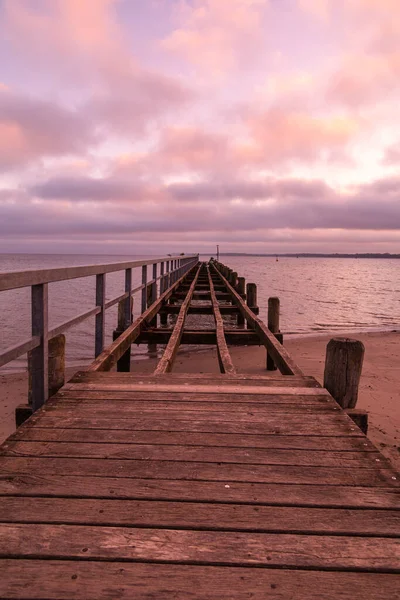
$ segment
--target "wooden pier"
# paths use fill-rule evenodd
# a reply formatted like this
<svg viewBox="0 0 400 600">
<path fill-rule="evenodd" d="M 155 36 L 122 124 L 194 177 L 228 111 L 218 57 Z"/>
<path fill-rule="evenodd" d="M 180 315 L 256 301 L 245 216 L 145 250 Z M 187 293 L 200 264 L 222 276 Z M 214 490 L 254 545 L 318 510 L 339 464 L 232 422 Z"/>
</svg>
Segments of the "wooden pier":
<svg viewBox="0 0 400 600">
<path fill-rule="evenodd" d="M 304 374 L 283 347 L 276 316 L 277 302 L 271 302 L 270 329 L 258 317 L 256 289 L 219 262 L 201 263 L 192 259 L 167 276 L 164 265 L 149 283 L 143 270 L 141 294 L 142 314 L 131 322 L 131 278 L 121 302 L 118 336 L 109 347 L 97 347 L 95 361 L 84 371 L 80 371 L 27 420 L 0 448 L 0 599 L 91 600 L 113 599 L 198 600 L 325 600 L 384 600 L 400 598 L 400 527 L 399 476 L 331 395 L 313 378 Z M 180 343 L 216 344 L 221 374 L 177 374 L 172 371 Z M 264 344 L 268 354 L 265 375 L 248 375 L 232 362 L 229 345 Z M 128 373 L 132 343 L 167 345 L 153 375 Z"/>
</svg>

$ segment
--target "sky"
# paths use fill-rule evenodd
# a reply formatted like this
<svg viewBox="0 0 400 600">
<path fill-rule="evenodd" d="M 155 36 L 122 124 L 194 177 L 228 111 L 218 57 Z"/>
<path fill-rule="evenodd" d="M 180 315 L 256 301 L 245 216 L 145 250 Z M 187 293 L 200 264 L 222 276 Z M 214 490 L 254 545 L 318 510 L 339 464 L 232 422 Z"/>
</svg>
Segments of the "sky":
<svg viewBox="0 0 400 600">
<path fill-rule="evenodd" d="M 213 252 L 217 243 L 225 252 L 400 252 L 400 0 L 0 0 L 0 252 L 139 254 L 176 252 Z"/>
</svg>

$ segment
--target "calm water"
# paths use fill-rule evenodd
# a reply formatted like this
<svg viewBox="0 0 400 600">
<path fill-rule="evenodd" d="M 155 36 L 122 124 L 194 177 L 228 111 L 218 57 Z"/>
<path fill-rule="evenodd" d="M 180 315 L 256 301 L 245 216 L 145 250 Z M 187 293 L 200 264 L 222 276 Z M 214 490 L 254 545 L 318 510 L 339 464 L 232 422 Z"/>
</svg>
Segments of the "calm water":
<svg viewBox="0 0 400 600">
<path fill-rule="evenodd" d="M 316 333 L 395 329 L 400 326 L 400 260 L 366 259 L 280 258 L 278 262 L 274 258 L 258 257 L 221 257 L 222 261 L 250 281 L 258 284 L 258 300 L 261 318 L 266 320 L 268 296 L 279 296 L 281 303 L 281 330 L 287 333 L 301 335 Z M 95 277 L 49 284 L 49 312 L 50 328 L 93 307 L 95 295 Z M 30 337 L 30 289 L 0 292 L 0 351 Z M 109 263 L 142 258 L 137 256 L 41 255 L 0 255 L 0 272 L 76 265 Z M 94 317 L 67 332 L 67 361 L 72 367 L 92 360 L 94 351 Z M 107 301 L 124 292 L 124 273 L 107 274 Z M 106 311 L 106 342 L 110 343 L 113 329 L 116 323 L 116 306 Z M 25 367 L 25 358 L 1 368 L 2 373 L 21 370 Z M 138 359 L 146 358 L 146 347 L 133 346 L 133 354 Z M 134 269 L 134 286 L 139 285 L 141 276 L 140 269 Z M 134 304 L 134 315 L 138 314 L 140 299 L 136 296 Z"/>
</svg>

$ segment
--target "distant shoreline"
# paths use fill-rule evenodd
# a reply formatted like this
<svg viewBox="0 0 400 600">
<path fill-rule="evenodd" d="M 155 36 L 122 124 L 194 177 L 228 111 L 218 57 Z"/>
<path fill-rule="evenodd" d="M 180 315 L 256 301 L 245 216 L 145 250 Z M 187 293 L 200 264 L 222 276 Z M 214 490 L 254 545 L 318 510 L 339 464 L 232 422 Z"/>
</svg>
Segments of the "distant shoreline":
<svg viewBox="0 0 400 600">
<path fill-rule="evenodd" d="M 270 253 L 266 254 L 262 253 L 230 253 L 220 252 L 220 257 L 224 256 L 229 257 L 239 256 L 242 257 L 260 257 L 305 258 L 345 258 L 378 259 L 400 259 L 400 254 L 380 253 L 358 253 L 354 254 L 338 253 L 322 254 L 324 253 Z"/>
</svg>

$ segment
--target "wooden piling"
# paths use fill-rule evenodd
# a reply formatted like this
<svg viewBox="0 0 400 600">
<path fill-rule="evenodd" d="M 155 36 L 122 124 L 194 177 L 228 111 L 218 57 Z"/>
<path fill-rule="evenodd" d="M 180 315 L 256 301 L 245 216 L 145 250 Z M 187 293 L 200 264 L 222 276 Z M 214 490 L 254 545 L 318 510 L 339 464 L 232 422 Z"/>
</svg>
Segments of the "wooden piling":
<svg viewBox="0 0 400 600">
<path fill-rule="evenodd" d="M 343 409 L 355 408 L 357 402 L 359 383 L 361 374 L 364 355 L 364 346 L 361 341 L 344 338 L 332 338 L 327 345 L 324 375 L 324 386 Z"/>
<path fill-rule="evenodd" d="M 245 278 L 243 277 L 238 277 L 237 282 L 237 290 L 239 294 L 243 297 L 245 295 L 246 289 Z M 237 316 L 237 325 L 240 326 L 244 326 L 245 322 L 244 316 L 239 312 Z"/>
<path fill-rule="evenodd" d="M 279 326 L 280 306 L 280 302 L 278 297 L 270 297 L 268 300 L 268 328 L 273 334 L 279 333 Z M 277 368 L 272 358 L 267 352 L 267 356 L 266 367 L 268 371 L 272 371 L 277 369 Z"/>
<path fill-rule="evenodd" d="M 230 282 L 232 286 L 232 287 L 236 288 L 237 284 L 238 274 L 237 272 L 232 272 L 231 274 L 231 278 Z"/>
<path fill-rule="evenodd" d="M 118 318 L 117 329 L 113 331 L 113 342 L 129 327 L 133 320 L 133 297 L 130 297 L 130 313 L 127 320 L 126 309 L 126 302 L 127 301 L 123 300 L 118 303 Z M 117 372 L 130 372 L 131 352 L 131 346 L 127 350 L 117 362 Z"/>
<path fill-rule="evenodd" d="M 65 383 L 65 347 L 66 339 L 64 334 L 60 334 L 48 340 L 48 361 L 47 365 L 48 383 L 48 391 L 49 397 L 53 396 Z M 28 404 L 22 404 L 17 406 L 15 410 L 15 417 L 16 427 L 18 427 L 30 417 L 33 411 L 32 403 L 33 397 L 33 361 L 32 352 L 28 352 Z"/>
</svg>

